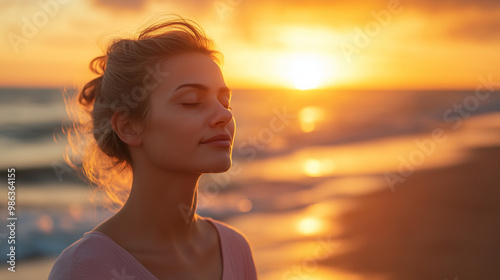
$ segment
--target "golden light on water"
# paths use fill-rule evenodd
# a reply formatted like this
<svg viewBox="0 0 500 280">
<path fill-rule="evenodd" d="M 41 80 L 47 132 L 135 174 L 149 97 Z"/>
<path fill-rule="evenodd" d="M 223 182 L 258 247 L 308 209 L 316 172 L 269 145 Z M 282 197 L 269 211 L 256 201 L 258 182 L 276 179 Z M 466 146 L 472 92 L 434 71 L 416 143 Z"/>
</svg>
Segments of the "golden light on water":
<svg viewBox="0 0 500 280">
<path fill-rule="evenodd" d="M 241 212 L 246 212 L 244 213 L 251 211 L 253 207 L 253 205 L 251 201 L 247 199 L 243 199 L 239 201 L 238 206 L 238 207 Z"/>
<path fill-rule="evenodd" d="M 51 216 L 47 214 L 43 214 L 45 215 L 40 216 L 37 221 L 37 225 L 38 229 L 42 231 L 43 233 L 48 234 L 52 233 L 52 232 L 54 228 L 54 224 L 53 220 Z"/>
<path fill-rule="evenodd" d="M 321 172 L 321 163 L 316 159 L 307 159 L 304 163 L 304 170 L 307 175 L 312 176 L 319 176 Z"/>
<path fill-rule="evenodd" d="M 301 233 L 306 235 L 310 235 L 316 233 L 318 233 L 323 227 L 323 222 L 320 220 L 316 218 L 312 217 L 308 217 L 299 221 L 297 225 L 297 230 Z"/>
<path fill-rule="evenodd" d="M 302 109 L 299 113 L 299 118 L 301 130 L 306 133 L 313 131 L 316 127 L 316 123 L 323 121 L 325 117 L 325 113 L 323 109 L 318 107 L 310 106 Z"/>
<path fill-rule="evenodd" d="M 81 219 L 83 212 L 83 210 L 80 204 L 75 203 L 71 203 L 68 208 L 68 212 L 73 219 L 78 221 L 79 220 Z"/>
<path fill-rule="evenodd" d="M 317 177 L 327 175 L 333 173 L 334 169 L 334 164 L 332 160 L 330 159 L 324 159 L 320 160 L 313 158 L 309 158 L 304 161 L 303 166 L 303 170 L 306 175 L 313 177 Z"/>
</svg>

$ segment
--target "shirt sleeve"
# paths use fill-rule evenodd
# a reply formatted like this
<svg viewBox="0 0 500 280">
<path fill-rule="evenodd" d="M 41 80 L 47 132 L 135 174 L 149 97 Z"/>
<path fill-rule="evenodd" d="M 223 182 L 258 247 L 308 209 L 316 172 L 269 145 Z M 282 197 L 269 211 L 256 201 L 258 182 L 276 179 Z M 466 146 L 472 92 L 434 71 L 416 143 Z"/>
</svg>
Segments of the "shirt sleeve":
<svg viewBox="0 0 500 280">
<path fill-rule="evenodd" d="M 245 235 L 238 230 L 224 223 L 218 222 L 218 227 L 222 235 L 221 240 L 223 247 L 224 264 L 228 266 L 224 268 L 224 273 L 233 276 L 227 279 L 256 280 L 257 276 L 252 249 Z"/>
<path fill-rule="evenodd" d="M 57 259 L 49 275 L 48 280 L 137 280 L 148 279 L 134 263 L 123 258 L 111 247 L 107 245 L 105 240 L 93 239 L 86 239 L 82 238 L 64 250 Z"/>
<path fill-rule="evenodd" d="M 62 252 L 56 261 L 49 275 L 48 280 L 77 280 L 104 279 L 111 280 L 111 277 L 105 278 L 106 273 L 105 269 L 89 256 L 82 255 L 81 244 L 82 246 L 83 241 L 79 240 Z"/>
</svg>

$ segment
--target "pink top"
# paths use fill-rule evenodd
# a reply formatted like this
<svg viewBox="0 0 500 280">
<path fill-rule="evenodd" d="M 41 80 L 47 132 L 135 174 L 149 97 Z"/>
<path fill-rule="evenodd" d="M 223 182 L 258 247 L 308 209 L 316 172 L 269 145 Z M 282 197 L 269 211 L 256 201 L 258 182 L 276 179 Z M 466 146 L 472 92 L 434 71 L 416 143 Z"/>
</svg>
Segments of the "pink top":
<svg viewBox="0 0 500 280">
<path fill-rule="evenodd" d="M 55 263 L 47 280 L 85 280 L 89 279 L 96 280 L 145 280 L 158 279 L 127 251 L 116 243 L 106 235 L 100 232 L 94 231 L 84 233 L 84 236 L 63 251 L 58 258 Z M 245 237 L 239 231 L 224 223 L 208 218 L 203 218 L 213 224 L 218 231 L 221 248 L 223 265 L 222 280 L 253 280 L 257 279 L 255 266 L 251 249 Z"/>
</svg>

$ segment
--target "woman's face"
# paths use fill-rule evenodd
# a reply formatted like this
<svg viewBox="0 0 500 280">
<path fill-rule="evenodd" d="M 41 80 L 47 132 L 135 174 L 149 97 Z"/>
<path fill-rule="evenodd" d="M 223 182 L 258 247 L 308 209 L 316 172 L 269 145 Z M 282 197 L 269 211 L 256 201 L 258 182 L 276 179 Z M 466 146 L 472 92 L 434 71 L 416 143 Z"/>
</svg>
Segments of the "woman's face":
<svg viewBox="0 0 500 280">
<path fill-rule="evenodd" d="M 235 125 L 233 116 L 229 108 L 231 96 L 231 92 L 226 85 L 219 66 L 206 54 L 192 52 L 177 55 L 164 60 L 160 64 L 160 74 L 161 80 L 157 87 L 153 89 L 150 97 L 151 107 L 148 122 L 142 134 L 143 149 L 147 158 L 154 165 L 165 170 L 195 173 L 226 172 L 231 166 L 231 157 Z M 224 135 L 229 138 L 217 141 L 205 142 L 209 139 L 220 135 Z"/>
</svg>

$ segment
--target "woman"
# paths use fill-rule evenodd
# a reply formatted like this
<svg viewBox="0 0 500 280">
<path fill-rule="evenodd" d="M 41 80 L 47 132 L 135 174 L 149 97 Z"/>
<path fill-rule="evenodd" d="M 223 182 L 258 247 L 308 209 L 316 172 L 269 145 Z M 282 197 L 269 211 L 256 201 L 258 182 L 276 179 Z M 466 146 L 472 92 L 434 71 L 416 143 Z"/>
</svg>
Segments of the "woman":
<svg viewBox="0 0 500 280">
<path fill-rule="evenodd" d="M 84 173 L 90 182 L 104 189 L 112 202 L 119 203 L 127 198 L 119 211 L 62 252 L 50 273 L 49 280 L 62 279 L 135 279 L 257 279 L 251 248 L 245 237 L 235 229 L 223 223 L 196 214 L 198 180 L 202 174 L 228 171 L 231 165 L 231 156 L 235 125 L 230 106 L 231 92 L 226 85 L 219 66 L 219 53 L 212 48 L 211 42 L 194 23 L 181 18 L 152 25 L 141 32 L 137 39 L 117 40 L 108 47 L 106 54 L 91 61 L 91 69 L 100 76 L 85 85 L 78 97 L 78 101 L 89 114 L 88 122 L 92 137 L 91 142 L 82 140 L 84 134 L 78 126 L 69 134 L 71 146 L 76 153 L 78 144 L 86 143 L 82 164 Z"/>
</svg>

